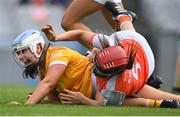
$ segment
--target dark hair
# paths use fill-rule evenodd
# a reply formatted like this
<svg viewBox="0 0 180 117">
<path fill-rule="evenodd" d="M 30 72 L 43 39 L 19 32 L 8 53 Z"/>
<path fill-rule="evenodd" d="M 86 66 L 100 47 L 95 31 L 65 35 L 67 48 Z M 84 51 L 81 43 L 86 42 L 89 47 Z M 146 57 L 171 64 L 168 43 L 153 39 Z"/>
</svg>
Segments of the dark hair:
<svg viewBox="0 0 180 117">
<path fill-rule="evenodd" d="M 23 74 L 23 78 L 27 79 L 27 78 L 31 77 L 29 78 L 35 79 L 36 75 L 37 77 L 38 71 L 38 67 L 37 69 L 38 65 L 37 64 L 33 64 L 29 66 L 24 69 Z"/>
<path fill-rule="evenodd" d="M 139 51 L 139 47 L 137 46 L 137 42 L 135 42 L 133 41 L 131 46 L 128 46 L 128 53 L 130 53 L 128 56 L 129 57 L 129 61 L 127 67 L 125 68 L 129 69 L 132 69 L 132 67 L 134 63 L 135 57 L 138 51 Z M 130 51 L 131 52 L 129 52 L 129 51 Z"/>
<path fill-rule="evenodd" d="M 38 63 L 33 64 L 25 68 L 23 72 L 23 76 L 25 79 L 31 77 L 29 78 L 35 79 L 38 74 L 38 71 L 43 71 L 44 73 L 45 69 L 45 64 L 46 60 L 45 59 L 47 50 L 50 44 L 49 43 L 48 41 L 44 46 L 43 50 L 41 51 L 43 51 L 42 54 L 39 59 Z"/>
</svg>

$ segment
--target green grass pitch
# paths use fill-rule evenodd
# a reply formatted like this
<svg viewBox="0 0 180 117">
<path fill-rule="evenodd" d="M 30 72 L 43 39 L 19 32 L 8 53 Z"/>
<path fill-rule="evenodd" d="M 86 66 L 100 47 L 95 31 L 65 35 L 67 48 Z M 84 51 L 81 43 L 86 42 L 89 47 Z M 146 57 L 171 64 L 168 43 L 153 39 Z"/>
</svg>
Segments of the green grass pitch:
<svg viewBox="0 0 180 117">
<path fill-rule="evenodd" d="M 83 105 L 69 105 L 47 104 L 29 105 L 19 104 L 21 105 L 16 105 L 8 104 L 9 102 L 14 101 L 24 103 L 26 99 L 26 94 L 27 96 L 28 92 L 33 91 L 33 87 L 24 86 L 18 85 L 19 86 L 3 85 L 1 83 L 0 88 L 0 116 L 27 116 L 31 115 L 42 116 L 88 116 L 132 116 L 130 115 L 137 116 L 145 115 L 152 116 L 180 116 L 180 109 L 167 109 L 157 108 L 159 109 L 152 108 L 132 107 L 115 107 L 117 106 L 111 107 L 99 107 Z"/>
</svg>

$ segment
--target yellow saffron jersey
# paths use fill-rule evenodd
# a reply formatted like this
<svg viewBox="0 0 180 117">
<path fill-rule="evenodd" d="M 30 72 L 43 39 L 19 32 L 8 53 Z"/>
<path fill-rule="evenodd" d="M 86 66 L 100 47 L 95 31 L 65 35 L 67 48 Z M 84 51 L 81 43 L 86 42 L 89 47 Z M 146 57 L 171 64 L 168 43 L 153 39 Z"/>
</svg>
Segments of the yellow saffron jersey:
<svg viewBox="0 0 180 117">
<path fill-rule="evenodd" d="M 92 75 L 91 68 L 92 68 L 91 64 L 88 59 L 77 52 L 73 50 L 62 46 L 57 46 L 59 47 L 49 47 L 47 51 L 46 57 L 45 70 L 44 76 L 47 71 L 48 67 L 49 67 L 56 64 L 62 64 L 66 66 L 66 68 L 62 76 L 60 77 L 58 82 L 55 88 L 58 92 L 62 92 L 62 89 L 66 88 L 72 91 L 78 91 L 82 93 L 87 97 L 91 98 L 92 92 Z M 40 77 L 43 75 L 39 73 Z"/>
</svg>

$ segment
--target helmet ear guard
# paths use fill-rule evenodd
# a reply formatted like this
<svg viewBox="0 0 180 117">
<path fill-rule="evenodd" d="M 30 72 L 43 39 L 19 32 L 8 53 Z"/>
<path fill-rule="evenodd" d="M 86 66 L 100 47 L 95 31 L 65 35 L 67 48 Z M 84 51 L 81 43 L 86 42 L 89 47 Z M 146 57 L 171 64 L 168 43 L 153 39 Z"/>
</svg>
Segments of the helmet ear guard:
<svg viewBox="0 0 180 117">
<path fill-rule="evenodd" d="M 98 76 L 102 78 L 107 78 L 108 76 L 108 78 L 115 74 L 122 72 L 126 67 L 128 64 L 128 60 L 129 60 L 127 55 L 121 46 L 111 46 L 113 47 L 109 47 L 102 50 L 98 51 L 93 60 L 94 65 L 93 72 L 96 76 Z"/>
</svg>

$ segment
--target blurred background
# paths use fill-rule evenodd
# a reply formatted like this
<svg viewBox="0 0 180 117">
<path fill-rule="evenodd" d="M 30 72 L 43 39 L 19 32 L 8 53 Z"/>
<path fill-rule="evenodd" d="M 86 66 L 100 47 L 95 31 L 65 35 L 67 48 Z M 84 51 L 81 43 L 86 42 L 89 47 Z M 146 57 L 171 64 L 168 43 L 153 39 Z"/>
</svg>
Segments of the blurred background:
<svg viewBox="0 0 180 117">
<path fill-rule="evenodd" d="M 138 20 L 134 24 L 138 32 L 145 36 L 151 47 L 155 55 L 156 64 L 154 74 L 160 75 L 163 79 L 164 83 L 162 86 L 162 90 L 173 91 L 179 91 L 180 87 L 180 0 L 123 0 L 124 5 L 126 9 L 134 11 L 138 15 Z M 22 77 L 22 70 L 14 61 L 11 52 L 11 46 L 12 42 L 17 35 L 23 31 L 30 29 L 35 29 L 39 30 L 46 24 L 52 24 L 55 28 L 58 33 L 64 32 L 60 25 L 61 19 L 67 6 L 71 3 L 71 0 L 0 0 L 0 66 L 0 85 L 5 84 L 19 84 L 36 85 L 39 80 L 24 80 Z M 94 31 L 99 32 L 106 34 L 111 34 L 113 31 L 109 25 L 105 20 L 99 11 L 87 17 L 82 21 L 85 23 Z M 86 53 L 86 48 L 80 44 L 76 42 L 59 42 L 53 44 L 58 45 L 64 45 L 76 50 L 82 54 Z"/>
</svg>

